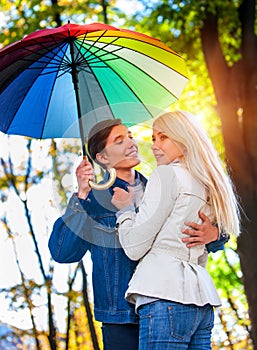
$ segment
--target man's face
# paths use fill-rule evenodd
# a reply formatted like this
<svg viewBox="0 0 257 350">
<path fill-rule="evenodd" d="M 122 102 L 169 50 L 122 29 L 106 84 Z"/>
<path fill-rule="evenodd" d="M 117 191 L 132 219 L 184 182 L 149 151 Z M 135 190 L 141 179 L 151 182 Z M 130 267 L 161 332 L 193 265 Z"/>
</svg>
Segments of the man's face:
<svg viewBox="0 0 257 350">
<path fill-rule="evenodd" d="M 122 125 L 113 126 L 112 130 L 107 139 L 105 149 L 101 152 L 103 157 L 107 160 L 106 166 L 108 169 L 112 167 L 116 169 L 127 169 L 132 168 L 140 163 L 140 160 L 138 152 L 138 147 L 133 138 L 131 133 L 126 126 Z"/>
</svg>

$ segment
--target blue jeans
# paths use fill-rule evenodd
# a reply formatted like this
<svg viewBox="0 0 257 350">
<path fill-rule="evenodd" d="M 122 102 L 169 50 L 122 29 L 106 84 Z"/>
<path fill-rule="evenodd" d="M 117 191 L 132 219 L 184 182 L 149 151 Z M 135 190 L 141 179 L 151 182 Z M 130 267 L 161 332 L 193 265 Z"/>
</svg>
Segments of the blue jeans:
<svg viewBox="0 0 257 350">
<path fill-rule="evenodd" d="M 138 350 L 139 334 L 139 324 L 114 324 L 102 323 L 102 332 L 103 338 L 104 350 Z"/>
<path fill-rule="evenodd" d="M 186 349 L 197 350 L 207 350 L 211 349 L 211 334 L 214 323 L 214 314 L 213 307 L 209 305 L 199 307 L 192 304 L 188 305 L 162 300 L 143 305 L 139 309 L 140 325 L 139 346 L 139 350 L 182 350 Z"/>
</svg>

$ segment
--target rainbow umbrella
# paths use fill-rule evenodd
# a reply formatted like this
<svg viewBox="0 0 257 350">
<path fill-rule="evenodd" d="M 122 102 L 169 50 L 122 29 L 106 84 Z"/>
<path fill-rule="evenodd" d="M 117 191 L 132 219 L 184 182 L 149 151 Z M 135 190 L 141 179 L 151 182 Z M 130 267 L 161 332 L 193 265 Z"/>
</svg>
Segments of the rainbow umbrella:
<svg viewBox="0 0 257 350">
<path fill-rule="evenodd" d="M 0 50 L 0 131 L 9 134 L 23 135 L 35 138 L 49 138 L 80 137 L 83 142 L 90 128 L 99 121 L 111 118 L 121 118 L 125 125 L 133 125 L 154 117 L 178 99 L 187 81 L 187 75 L 185 62 L 180 56 L 158 40 L 140 33 L 99 23 L 85 25 L 69 24 L 56 28 L 39 30 Z"/>
</svg>

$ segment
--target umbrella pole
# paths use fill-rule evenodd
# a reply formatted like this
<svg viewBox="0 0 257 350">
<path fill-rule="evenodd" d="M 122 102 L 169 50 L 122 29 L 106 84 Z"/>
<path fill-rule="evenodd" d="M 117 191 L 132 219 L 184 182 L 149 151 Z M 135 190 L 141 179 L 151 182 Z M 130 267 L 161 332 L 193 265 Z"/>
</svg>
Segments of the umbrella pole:
<svg viewBox="0 0 257 350">
<path fill-rule="evenodd" d="M 84 136 L 84 131 L 82 119 L 80 104 L 80 101 L 78 87 L 78 80 L 77 73 L 73 73 L 73 68 L 72 70 L 72 76 L 74 87 L 76 99 L 78 116 L 79 125 L 79 129 L 82 146 L 82 150 L 83 156 L 87 156 L 86 151 Z M 76 67 L 75 68 L 76 70 Z"/>
<path fill-rule="evenodd" d="M 72 65 L 71 69 L 72 80 L 74 88 L 76 99 L 78 116 L 79 124 L 79 130 L 82 147 L 82 150 L 83 156 L 86 156 L 86 150 L 84 136 L 84 130 L 83 126 L 82 119 L 80 104 L 79 92 L 78 79 L 78 75 L 76 67 L 76 65 L 74 62 L 74 51 L 72 43 L 71 45 L 71 49 Z"/>
<path fill-rule="evenodd" d="M 72 61 L 71 66 L 72 71 L 71 71 L 75 94 L 77 106 L 77 110 L 79 123 L 79 128 L 82 145 L 82 149 L 83 157 L 90 161 L 92 163 L 90 158 L 88 157 L 87 157 L 85 144 L 84 137 L 84 130 L 83 126 L 81 110 L 80 103 L 79 91 L 78 80 L 78 74 L 74 57 L 74 50 L 73 43 L 71 40 L 70 47 L 71 57 Z M 99 184 L 92 182 L 94 181 L 89 181 L 91 188 L 98 190 L 104 190 L 109 188 L 114 182 L 116 178 L 116 171 L 113 167 L 109 171 L 110 175 L 109 180 L 103 184 Z"/>
<path fill-rule="evenodd" d="M 86 152 L 84 136 L 84 130 L 83 126 L 81 110 L 80 103 L 79 91 L 78 82 L 78 74 L 74 57 L 74 48 L 73 43 L 71 40 L 70 46 L 71 58 L 72 60 L 71 67 L 72 81 L 74 86 L 75 96 L 76 100 L 78 117 L 79 125 L 79 129 L 82 146 L 82 150 L 83 156 L 87 156 Z"/>
</svg>

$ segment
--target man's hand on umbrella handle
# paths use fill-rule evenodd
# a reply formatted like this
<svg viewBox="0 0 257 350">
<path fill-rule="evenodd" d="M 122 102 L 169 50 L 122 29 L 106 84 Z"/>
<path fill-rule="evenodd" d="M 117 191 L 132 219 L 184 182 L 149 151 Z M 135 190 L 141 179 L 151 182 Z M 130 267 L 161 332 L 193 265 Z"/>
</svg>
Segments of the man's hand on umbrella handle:
<svg viewBox="0 0 257 350">
<path fill-rule="evenodd" d="M 79 165 L 76 170 L 76 174 L 78 185 L 78 192 L 77 196 L 82 199 L 86 199 L 87 196 L 91 189 L 89 182 L 89 181 L 93 181 L 95 179 L 94 172 L 92 165 L 85 156 Z"/>
<path fill-rule="evenodd" d="M 104 183 L 100 184 L 98 184 L 90 180 L 89 179 L 89 184 L 92 189 L 99 190 L 105 190 L 112 186 L 115 181 L 116 177 L 116 170 L 114 168 L 110 168 L 109 171 L 110 176 L 108 180 Z"/>
<path fill-rule="evenodd" d="M 85 172 L 84 175 L 88 175 L 88 177 L 84 180 L 86 181 L 88 185 L 86 189 L 86 197 L 91 189 L 91 188 L 97 190 L 105 190 L 112 186 L 115 181 L 116 177 L 116 170 L 113 168 L 109 169 L 109 173 L 110 175 L 109 179 L 105 183 L 99 184 L 96 183 L 95 180 L 93 168 L 91 164 L 88 160 L 87 156 L 84 156 L 82 161 L 81 164 L 84 162 L 86 165 L 91 167 L 91 172 L 88 167 L 87 171 L 85 168 Z M 84 197 L 85 195 L 85 191 L 81 191 L 83 192 L 82 196 Z M 89 191 L 88 189 L 89 186 Z"/>
<path fill-rule="evenodd" d="M 199 212 L 199 216 L 202 220 L 202 224 L 197 224 L 193 222 L 185 222 L 185 224 L 189 227 L 187 228 L 182 230 L 183 233 L 188 235 L 189 236 L 182 239 L 182 240 L 187 246 L 189 248 L 200 245 L 205 245 L 218 239 L 219 234 L 218 230 L 216 226 L 212 225 L 210 219 L 200 211 Z"/>
</svg>

